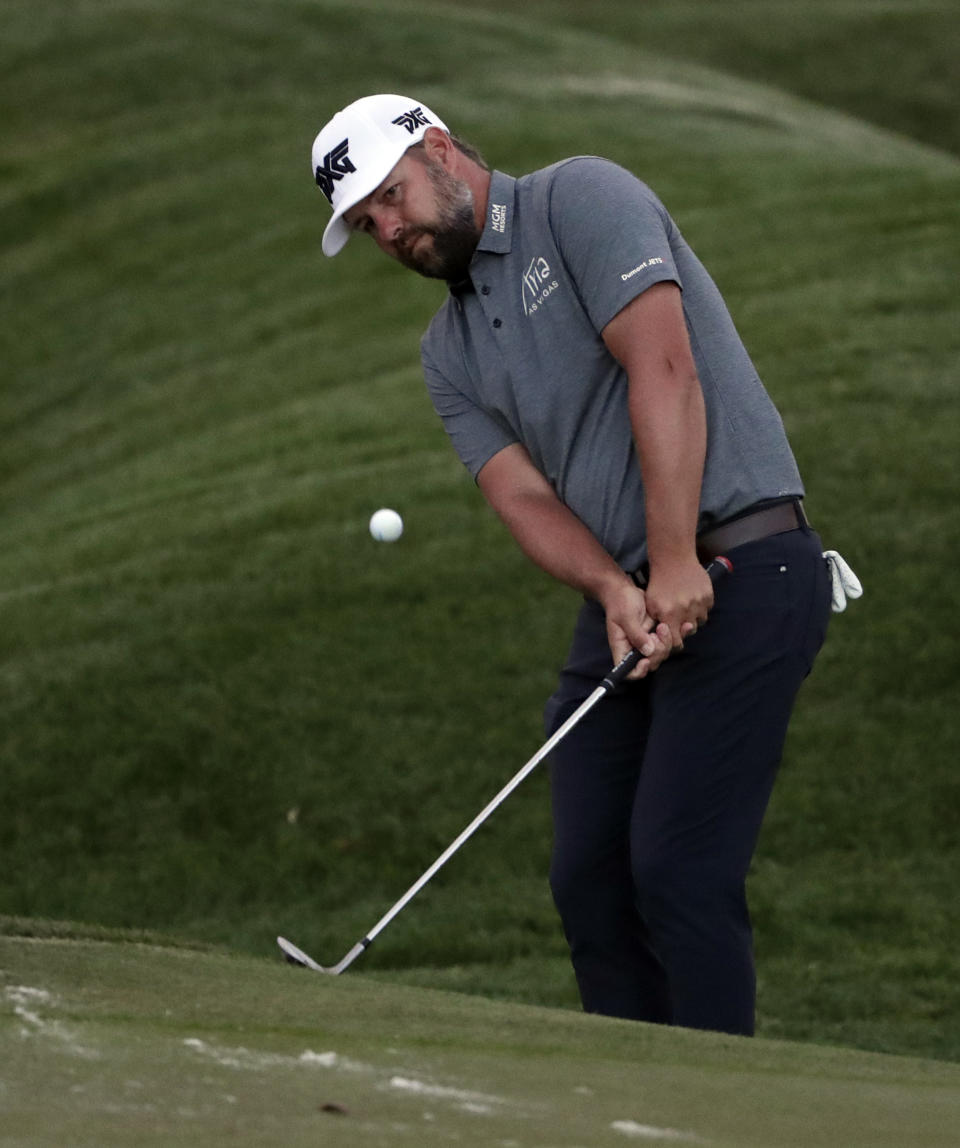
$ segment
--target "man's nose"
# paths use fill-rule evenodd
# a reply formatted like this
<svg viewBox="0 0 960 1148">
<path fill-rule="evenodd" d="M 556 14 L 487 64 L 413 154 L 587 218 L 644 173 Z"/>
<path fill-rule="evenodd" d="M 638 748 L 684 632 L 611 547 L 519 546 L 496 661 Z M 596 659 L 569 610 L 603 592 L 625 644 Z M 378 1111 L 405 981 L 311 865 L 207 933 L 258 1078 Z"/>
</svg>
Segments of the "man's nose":
<svg viewBox="0 0 960 1148">
<path fill-rule="evenodd" d="M 378 239 L 383 243 L 392 244 L 402 231 L 402 224 L 397 211 L 389 208 L 384 208 L 377 213 L 374 220 L 376 226 Z"/>
</svg>

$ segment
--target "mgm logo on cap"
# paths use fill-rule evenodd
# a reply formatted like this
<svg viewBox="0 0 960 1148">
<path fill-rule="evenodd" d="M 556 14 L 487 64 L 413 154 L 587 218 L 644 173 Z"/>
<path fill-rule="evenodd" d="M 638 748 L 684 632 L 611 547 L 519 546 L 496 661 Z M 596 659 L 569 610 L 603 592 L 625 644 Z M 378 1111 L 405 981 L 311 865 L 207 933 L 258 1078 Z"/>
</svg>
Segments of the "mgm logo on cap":
<svg viewBox="0 0 960 1148">
<path fill-rule="evenodd" d="M 389 174 L 409 147 L 421 140 L 429 127 L 436 127 L 448 132 L 445 124 L 427 107 L 407 97 L 390 94 L 380 94 L 359 99 L 336 114 L 317 135 L 312 148 L 312 170 L 317 184 L 333 208 L 333 214 L 324 232 L 322 250 L 327 257 L 337 254 L 347 241 L 351 232 L 341 217 L 345 212 L 376 189 Z"/>
</svg>

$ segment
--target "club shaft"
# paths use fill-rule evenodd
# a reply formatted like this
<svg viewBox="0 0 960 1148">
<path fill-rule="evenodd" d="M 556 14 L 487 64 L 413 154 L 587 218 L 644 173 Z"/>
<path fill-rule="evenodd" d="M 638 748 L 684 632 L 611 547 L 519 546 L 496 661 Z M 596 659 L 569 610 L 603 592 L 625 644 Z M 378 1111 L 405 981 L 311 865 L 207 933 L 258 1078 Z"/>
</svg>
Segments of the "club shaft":
<svg viewBox="0 0 960 1148">
<path fill-rule="evenodd" d="M 567 734 L 605 694 L 612 691 L 626 676 L 642 657 L 637 650 L 631 650 L 592 693 L 539 749 L 407 891 L 383 916 L 351 953 L 358 956 L 460 848 Z M 716 559 L 706 568 L 714 584 L 732 568 L 727 559 Z"/>
<path fill-rule="evenodd" d="M 597 687 L 594 691 L 496 795 L 394 905 L 383 916 L 364 938 L 368 945 L 431 879 L 551 751 L 610 688 L 604 684 Z M 366 946 L 361 944 L 360 951 Z"/>
<path fill-rule="evenodd" d="M 362 939 L 334 966 L 323 968 L 310 958 L 306 958 L 309 967 L 336 975 L 340 974 L 360 956 L 379 934 L 403 909 L 490 816 L 585 715 L 608 693 L 613 691 L 641 659 L 641 654 L 633 648 L 607 675 L 596 688 L 537 751 L 404 894 L 380 919 Z M 707 570 L 714 584 L 732 569 L 732 564 L 725 558 L 717 558 L 708 565 Z"/>
</svg>

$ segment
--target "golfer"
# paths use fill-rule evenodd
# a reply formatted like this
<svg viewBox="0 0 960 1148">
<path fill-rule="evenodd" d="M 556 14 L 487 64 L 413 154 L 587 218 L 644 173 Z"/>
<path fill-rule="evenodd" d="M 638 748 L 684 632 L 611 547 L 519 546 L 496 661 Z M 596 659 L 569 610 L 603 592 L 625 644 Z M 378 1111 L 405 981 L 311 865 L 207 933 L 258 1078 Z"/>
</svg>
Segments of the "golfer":
<svg viewBox="0 0 960 1148">
<path fill-rule="evenodd" d="M 795 696 L 824 639 L 830 608 L 830 583 L 819 540 L 803 513 L 804 488 L 782 425 L 713 282 L 652 190 L 623 168 L 598 157 L 573 157 L 517 179 L 490 168 L 423 103 L 403 96 L 374 94 L 335 114 L 313 142 L 312 173 L 334 211 L 323 235 L 323 252 L 333 257 L 357 231 L 410 270 L 447 282 L 448 294 L 421 342 L 427 389 L 455 449 L 524 552 L 540 567 L 584 596 L 567 659 L 545 713 L 551 734 L 632 646 L 645 655 L 624 685 L 582 721 L 556 751 L 551 765 L 555 839 L 550 878 L 585 1010 L 613 1016 L 742 1034 L 754 1031 L 755 976 L 745 880 L 775 777 Z M 703 564 L 722 553 L 735 571 L 714 590 Z"/>
</svg>

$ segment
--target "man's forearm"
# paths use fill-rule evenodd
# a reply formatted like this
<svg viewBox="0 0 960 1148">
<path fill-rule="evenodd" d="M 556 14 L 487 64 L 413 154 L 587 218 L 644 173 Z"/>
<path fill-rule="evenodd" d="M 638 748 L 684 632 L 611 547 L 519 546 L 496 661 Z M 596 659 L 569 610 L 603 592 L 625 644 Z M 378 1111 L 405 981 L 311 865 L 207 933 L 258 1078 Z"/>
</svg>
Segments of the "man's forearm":
<svg viewBox="0 0 960 1148">
<path fill-rule="evenodd" d="M 692 561 L 706 448 L 706 413 L 686 325 L 681 292 L 674 282 L 664 282 L 653 285 L 627 305 L 605 328 L 602 335 L 610 352 L 627 372 L 630 427 L 640 463 L 644 490 L 647 544 L 652 567 L 659 566 L 672 571 Z"/>
<path fill-rule="evenodd" d="M 602 601 L 615 584 L 628 578 L 583 523 L 556 496 L 550 487 L 540 491 L 522 491 L 495 507 L 523 552 L 534 562 L 553 577 L 590 597 Z"/>
<path fill-rule="evenodd" d="M 611 557 L 579 518 L 561 501 L 543 475 L 533 465 L 525 449 L 516 443 L 495 455 L 480 472 L 477 480 L 485 497 L 504 522 L 524 553 L 547 573 L 601 603 L 606 615 L 608 636 L 614 661 L 619 661 L 632 647 L 641 650 L 646 659 L 630 675 L 639 678 L 657 666 L 670 649 L 664 637 L 650 631 L 654 623 L 647 613 L 645 595 Z"/>
<path fill-rule="evenodd" d="M 631 383 L 630 396 L 631 421 L 644 483 L 647 545 L 651 569 L 659 566 L 672 567 L 693 559 L 706 447 L 706 421 L 703 397 L 696 374 L 665 372 L 664 376 Z"/>
</svg>

